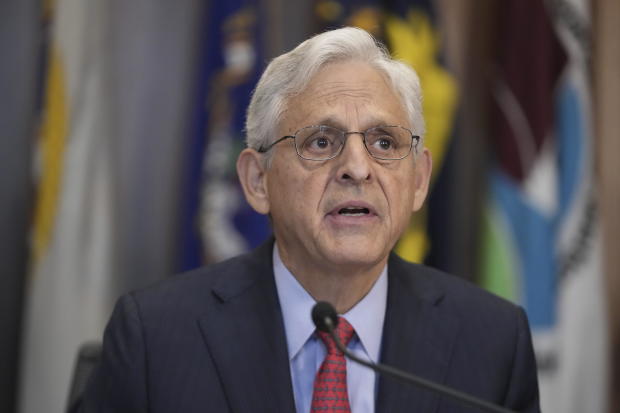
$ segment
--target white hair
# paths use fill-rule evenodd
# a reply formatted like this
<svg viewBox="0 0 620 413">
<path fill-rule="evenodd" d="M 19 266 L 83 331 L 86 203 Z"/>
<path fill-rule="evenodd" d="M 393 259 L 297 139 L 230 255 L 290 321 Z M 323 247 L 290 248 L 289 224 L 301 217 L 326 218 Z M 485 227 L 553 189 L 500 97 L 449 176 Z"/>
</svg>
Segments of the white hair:
<svg viewBox="0 0 620 413">
<path fill-rule="evenodd" d="M 303 42 L 290 52 L 281 55 L 272 60 L 261 77 L 255 89 L 247 111 L 246 134 L 248 147 L 258 150 L 261 146 L 265 147 L 277 139 L 277 128 L 289 98 L 302 92 L 319 70 L 330 63 L 354 60 L 367 63 L 386 76 L 396 93 L 400 98 L 408 116 L 409 125 L 402 125 L 410 128 L 414 134 L 422 138 L 425 132 L 425 125 L 422 110 L 422 99 L 419 79 L 415 71 L 405 63 L 391 58 L 385 46 L 364 30 L 357 28 L 347 27 L 322 33 Z"/>
</svg>

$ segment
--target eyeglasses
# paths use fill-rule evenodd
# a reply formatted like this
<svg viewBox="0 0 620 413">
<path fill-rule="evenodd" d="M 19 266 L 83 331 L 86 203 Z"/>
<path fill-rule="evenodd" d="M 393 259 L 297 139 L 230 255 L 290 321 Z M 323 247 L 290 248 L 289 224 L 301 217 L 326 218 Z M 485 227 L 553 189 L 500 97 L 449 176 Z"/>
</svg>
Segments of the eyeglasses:
<svg viewBox="0 0 620 413">
<path fill-rule="evenodd" d="M 373 158 L 381 160 L 400 160 L 408 156 L 412 147 L 417 147 L 420 137 L 413 134 L 410 130 L 400 126 L 377 126 L 362 132 L 346 132 L 334 127 L 323 125 L 314 125 L 299 129 L 295 134 L 282 137 L 266 147 L 259 147 L 258 152 L 263 153 L 269 151 L 273 146 L 286 139 L 293 139 L 298 156 L 303 159 L 315 161 L 324 161 L 334 158 L 339 155 L 343 148 L 348 135 L 361 134 L 366 149 Z"/>
</svg>

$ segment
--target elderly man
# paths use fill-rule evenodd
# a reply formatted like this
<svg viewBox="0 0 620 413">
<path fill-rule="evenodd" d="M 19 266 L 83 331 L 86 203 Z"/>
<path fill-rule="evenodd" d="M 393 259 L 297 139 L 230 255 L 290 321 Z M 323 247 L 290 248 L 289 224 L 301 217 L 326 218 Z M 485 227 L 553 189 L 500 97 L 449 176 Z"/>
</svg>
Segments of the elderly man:
<svg viewBox="0 0 620 413">
<path fill-rule="evenodd" d="M 390 252 L 427 195 L 432 159 L 423 142 L 424 127 L 418 78 L 411 68 L 390 58 L 369 34 L 359 29 L 346 28 L 317 35 L 270 63 L 254 92 L 247 119 L 247 148 L 238 156 L 237 171 L 247 199 L 254 209 L 271 217 L 274 237 L 254 252 L 171 279 L 150 289 L 125 295 L 119 302 L 105 333 L 102 361 L 87 388 L 82 407 L 85 411 L 170 412 L 300 412 L 323 411 L 383 412 L 467 412 L 467 407 L 434 393 L 379 377 L 372 371 L 346 360 L 325 334 L 316 332 L 309 315 L 316 300 L 330 301 L 341 315 L 337 332 L 350 349 L 365 360 L 380 361 L 515 410 L 539 411 L 536 372 L 527 320 L 521 309 L 454 277 L 401 260 Z"/>
</svg>

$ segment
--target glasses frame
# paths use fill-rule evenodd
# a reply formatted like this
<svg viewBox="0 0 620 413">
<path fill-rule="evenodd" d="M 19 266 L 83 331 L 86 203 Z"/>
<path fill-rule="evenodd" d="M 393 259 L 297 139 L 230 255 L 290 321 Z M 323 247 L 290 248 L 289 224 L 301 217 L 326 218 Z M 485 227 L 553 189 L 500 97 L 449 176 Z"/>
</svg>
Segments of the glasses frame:
<svg viewBox="0 0 620 413">
<path fill-rule="evenodd" d="M 260 146 L 257 151 L 260 153 L 264 153 L 270 150 L 277 144 L 287 139 L 293 139 L 295 149 L 297 154 L 301 159 L 320 162 L 336 158 L 342 151 L 346 144 L 348 135 L 362 135 L 365 149 L 370 156 L 375 159 L 388 161 L 395 160 L 401 160 L 408 157 L 415 145 L 415 151 L 417 154 L 417 147 L 420 141 L 420 136 L 415 134 L 409 129 L 399 125 L 382 125 L 371 127 L 364 131 L 351 131 L 345 132 L 338 128 L 327 125 L 310 125 L 299 129 L 292 135 L 287 135 L 278 139 L 266 147 Z M 343 143 L 338 150 L 338 151 L 328 158 L 320 159 L 307 158 L 300 154 L 296 138 L 299 133 L 308 128 L 315 128 L 317 127 L 328 127 L 340 131 L 343 136 Z M 411 141 L 408 152 L 404 156 L 397 158 L 388 158 L 378 157 L 372 154 L 368 147 L 365 134 L 374 129 L 381 128 L 383 127 L 395 127 L 400 128 L 408 132 L 411 137 Z"/>
</svg>

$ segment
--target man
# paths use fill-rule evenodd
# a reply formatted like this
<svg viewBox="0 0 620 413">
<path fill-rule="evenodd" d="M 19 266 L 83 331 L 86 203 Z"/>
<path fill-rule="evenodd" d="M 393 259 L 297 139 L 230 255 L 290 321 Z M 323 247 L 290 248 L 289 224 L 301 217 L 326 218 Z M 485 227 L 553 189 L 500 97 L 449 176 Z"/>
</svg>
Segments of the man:
<svg viewBox="0 0 620 413">
<path fill-rule="evenodd" d="M 538 389 L 529 329 L 523 310 L 464 282 L 426 267 L 406 263 L 390 252 L 426 196 L 431 170 L 431 155 L 423 145 L 424 126 L 418 78 L 409 67 L 392 59 L 365 31 L 347 28 L 320 34 L 271 62 L 254 92 L 247 119 L 247 148 L 238 157 L 237 170 L 247 199 L 254 209 L 270 216 L 275 238 L 249 254 L 182 275 L 146 290 L 126 295 L 119 302 L 105 333 L 102 361 L 86 391 L 82 408 L 86 411 L 129 412 L 304 412 L 325 410 L 363 412 L 463 412 L 469 408 L 428 391 L 384 379 L 342 357 L 329 339 L 315 332 L 309 313 L 316 300 L 330 301 L 341 315 L 338 333 L 361 358 L 380 361 L 518 411 L 538 411 Z"/>
</svg>

